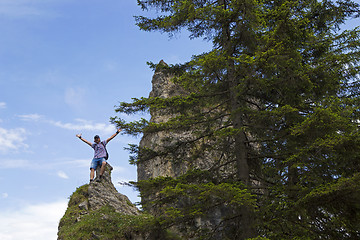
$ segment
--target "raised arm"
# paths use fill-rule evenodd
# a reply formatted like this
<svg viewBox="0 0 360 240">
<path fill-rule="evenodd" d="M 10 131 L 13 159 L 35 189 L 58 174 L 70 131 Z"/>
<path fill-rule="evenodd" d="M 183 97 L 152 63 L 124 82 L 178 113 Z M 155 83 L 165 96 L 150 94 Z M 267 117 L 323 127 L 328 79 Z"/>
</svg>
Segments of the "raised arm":
<svg viewBox="0 0 360 240">
<path fill-rule="evenodd" d="M 77 137 L 81 140 L 86 143 L 90 146 L 92 147 L 92 143 L 85 139 L 81 137 L 81 134 L 77 134 L 76 137 Z"/>
<path fill-rule="evenodd" d="M 111 140 L 116 136 L 117 136 L 119 132 L 121 132 L 122 129 L 117 129 L 116 133 L 112 135 L 112 136 L 107 139 L 107 143 Z"/>
</svg>

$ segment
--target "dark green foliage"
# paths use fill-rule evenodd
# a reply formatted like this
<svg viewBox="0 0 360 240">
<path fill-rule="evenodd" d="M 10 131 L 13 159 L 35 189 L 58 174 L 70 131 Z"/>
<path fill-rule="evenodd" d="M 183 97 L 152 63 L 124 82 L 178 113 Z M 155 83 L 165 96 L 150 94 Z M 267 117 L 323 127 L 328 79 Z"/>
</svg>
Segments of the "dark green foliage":
<svg viewBox="0 0 360 240">
<path fill-rule="evenodd" d="M 261 237 L 272 239 L 358 239 L 360 232 L 359 204 L 360 140 L 359 130 L 360 108 L 359 88 L 360 28 L 340 32 L 340 26 L 352 17 L 359 17 L 360 5 L 352 1 L 284 0 L 269 1 L 265 0 L 137 0 L 142 9 L 156 9 L 159 16 L 154 18 L 137 17 L 138 26 L 145 31 L 157 30 L 173 35 L 185 27 L 191 34 L 191 38 L 202 38 L 212 41 L 214 47 L 211 51 L 195 56 L 188 62 L 176 65 L 152 64 L 153 69 L 165 72 L 182 90 L 182 94 L 167 98 L 146 98 L 136 99 L 131 103 L 121 103 L 116 112 L 131 114 L 148 110 L 170 116 L 166 122 L 155 123 L 144 120 L 128 123 L 116 117 L 111 120 L 130 134 L 173 133 L 191 132 L 191 136 L 180 140 L 170 137 L 164 140 L 164 144 L 150 149 L 131 146 L 133 163 L 145 163 L 159 156 L 175 164 L 189 166 L 190 172 L 176 178 L 162 177 L 139 183 L 145 207 L 156 210 L 164 203 L 163 215 L 158 218 L 162 227 L 179 226 L 185 222 L 190 223 L 197 217 L 211 215 L 211 211 L 228 206 L 232 210 L 216 224 L 216 229 L 191 229 L 193 237 L 188 229 L 184 229 L 188 236 L 200 239 L 215 239 L 222 230 L 224 239 L 231 233 L 238 239 Z M 193 171 L 198 161 L 209 155 L 213 158 L 212 166 L 204 171 Z M 225 221 L 229 215 L 234 221 Z"/>
<path fill-rule="evenodd" d="M 227 206 L 221 210 L 226 211 L 226 217 L 223 218 L 221 224 L 227 224 L 227 221 L 232 221 L 238 217 L 238 213 L 237 209 L 241 208 L 245 206 L 250 209 L 256 209 L 256 204 L 255 197 L 246 189 L 244 185 L 238 182 L 224 182 L 218 183 L 208 182 L 208 171 L 195 170 L 187 173 L 176 179 L 169 177 L 160 177 L 151 180 L 138 182 L 138 186 L 141 190 L 142 195 L 147 199 L 142 202 L 147 209 L 159 209 L 163 213 L 158 218 L 162 226 L 166 228 L 172 226 L 175 222 L 188 223 L 189 225 L 193 224 L 194 218 L 205 217 L 212 214 L 216 207 Z M 203 231 L 209 231 L 209 229 L 197 229 L 195 228 L 187 233 L 187 237 L 195 236 Z M 146 197 L 155 192 L 157 192 L 157 197 L 152 201 Z"/>
</svg>

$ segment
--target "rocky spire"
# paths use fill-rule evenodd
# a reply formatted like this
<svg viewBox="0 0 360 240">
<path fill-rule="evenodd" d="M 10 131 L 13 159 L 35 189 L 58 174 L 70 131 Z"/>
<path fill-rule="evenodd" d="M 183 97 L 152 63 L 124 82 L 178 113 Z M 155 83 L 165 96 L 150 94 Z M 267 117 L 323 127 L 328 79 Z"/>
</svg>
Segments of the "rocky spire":
<svg viewBox="0 0 360 240">
<path fill-rule="evenodd" d="M 72 195 L 69 201 L 66 213 L 60 221 L 58 231 L 58 240 L 77 239 L 81 236 L 89 236 L 80 239 L 108 239 L 109 236 L 118 236 L 122 234 L 125 235 L 120 231 L 127 231 L 126 227 L 120 230 L 106 232 L 107 237 L 103 238 L 104 231 L 103 228 L 107 230 L 109 226 L 94 226 L 91 222 L 98 217 L 99 225 L 105 225 L 120 221 L 122 216 L 126 216 L 127 218 L 136 217 L 140 215 L 140 211 L 128 198 L 128 197 L 118 192 L 111 181 L 111 172 L 112 168 L 108 163 L 101 182 L 96 179 L 91 184 L 86 184 L 78 188 Z M 134 238 L 137 234 L 131 233 L 132 239 L 143 239 L 138 236 Z M 99 176 L 100 167 L 97 170 L 97 176 Z M 128 220 L 124 224 L 128 224 Z M 116 226 L 110 226 L 113 228 Z"/>
<path fill-rule="evenodd" d="M 96 210 L 106 205 L 113 207 L 116 212 L 124 214 L 128 214 L 135 215 L 139 214 L 139 210 L 131 203 L 127 196 L 119 193 L 116 189 L 111 181 L 111 172 L 112 168 L 108 163 L 106 166 L 106 170 L 101 181 L 97 181 L 97 179 L 89 185 L 88 190 L 89 197 L 88 198 L 88 208 L 92 210 Z M 97 168 L 97 176 L 99 176 L 100 168 Z M 87 203 L 83 203 L 84 206 Z"/>
</svg>

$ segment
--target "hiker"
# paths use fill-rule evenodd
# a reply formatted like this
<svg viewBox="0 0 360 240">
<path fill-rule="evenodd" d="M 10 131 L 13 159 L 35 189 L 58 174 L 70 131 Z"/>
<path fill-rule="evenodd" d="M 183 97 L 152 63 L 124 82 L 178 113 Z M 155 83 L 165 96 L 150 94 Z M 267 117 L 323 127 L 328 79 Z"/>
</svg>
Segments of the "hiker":
<svg viewBox="0 0 360 240">
<path fill-rule="evenodd" d="M 98 177 L 98 181 L 101 181 L 103 173 L 104 173 L 106 164 L 108 163 L 106 162 L 107 156 L 107 152 L 105 147 L 107 143 L 111 140 L 116 136 L 117 136 L 121 129 L 117 129 L 116 133 L 114 134 L 106 140 L 105 140 L 101 142 L 100 138 L 98 135 L 94 136 L 94 143 L 91 143 L 82 137 L 80 133 L 75 136 L 77 137 L 90 146 L 94 149 L 94 157 L 92 160 L 90 168 L 90 184 L 94 179 L 95 171 L 97 167 L 101 165 L 100 174 Z"/>
</svg>

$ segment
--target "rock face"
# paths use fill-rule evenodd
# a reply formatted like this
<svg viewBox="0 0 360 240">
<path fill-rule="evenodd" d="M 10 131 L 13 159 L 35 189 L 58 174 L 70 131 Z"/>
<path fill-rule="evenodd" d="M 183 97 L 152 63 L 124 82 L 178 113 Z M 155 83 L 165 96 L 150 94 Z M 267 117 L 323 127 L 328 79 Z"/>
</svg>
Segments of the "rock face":
<svg viewBox="0 0 360 240">
<path fill-rule="evenodd" d="M 166 158 L 158 157 L 153 160 L 145 163 L 138 163 L 137 168 L 138 180 L 147 180 L 151 178 L 155 178 L 161 176 L 178 176 L 186 171 L 187 167 L 182 164 L 177 164 Z M 156 70 L 152 79 L 152 90 L 149 95 L 149 97 L 156 97 L 165 98 L 185 94 L 180 88 L 170 81 L 170 77 L 161 70 Z M 170 136 L 178 139 L 185 138 L 188 133 L 183 132 L 179 133 L 171 132 L 159 132 L 161 133 L 144 134 L 140 142 L 139 146 L 159 150 L 167 145 L 166 139 Z M 161 110 L 150 109 L 151 118 L 149 122 L 159 123 L 167 121 L 172 115 Z M 159 64 L 167 65 L 162 60 Z"/>
<path fill-rule="evenodd" d="M 58 231 L 58 240 L 79 239 L 136 239 L 140 240 L 144 238 L 131 228 L 130 222 L 142 218 L 140 212 L 136 206 L 132 204 L 126 196 L 119 193 L 111 182 L 111 172 L 112 168 L 108 163 L 101 182 L 96 179 L 91 183 L 83 185 L 76 190 L 70 198 L 67 211 L 60 221 Z M 99 167 L 97 170 L 97 176 L 99 176 Z M 121 229 L 118 225 L 123 226 Z"/>
<path fill-rule="evenodd" d="M 146 161 L 145 163 L 139 162 L 137 166 L 138 180 L 147 180 L 151 178 L 155 178 L 161 176 L 177 177 L 183 174 L 191 168 L 208 169 L 212 166 L 215 158 L 220 158 L 213 152 L 209 154 L 203 153 L 201 158 L 196 159 L 196 161 L 191 160 L 192 157 L 190 153 L 185 151 L 183 154 L 181 164 L 169 155 L 165 157 L 156 157 L 150 161 Z M 149 148 L 157 151 L 161 151 L 175 141 L 184 142 L 194 140 L 193 130 L 189 129 L 188 131 L 181 131 L 177 132 L 175 131 L 167 132 L 165 131 L 148 134 L 144 134 L 139 144 L 140 148 Z M 177 96 L 185 95 L 187 94 L 182 88 L 170 81 L 172 76 L 168 74 L 160 69 L 157 69 L 154 74 L 152 80 L 152 90 L 149 95 L 149 97 L 167 98 Z M 174 117 L 174 113 L 170 113 L 163 110 L 150 109 L 151 118 L 149 122 L 159 123 L 166 122 L 169 118 Z M 159 64 L 166 65 L 162 60 Z"/>
<path fill-rule="evenodd" d="M 90 184 L 88 188 L 88 192 L 89 196 L 88 201 L 89 209 L 93 210 L 97 210 L 106 205 L 113 207 L 115 211 L 122 214 L 133 215 L 138 215 L 139 211 L 130 201 L 125 195 L 119 193 L 114 186 L 111 181 L 111 171 L 112 167 L 108 164 L 104 173 L 103 178 L 99 183 L 96 178 L 95 181 Z M 97 168 L 97 176 L 99 176 L 100 168 Z"/>
<path fill-rule="evenodd" d="M 231 176 L 235 171 L 235 164 L 224 164 L 221 160 L 227 158 L 220 155 L 219 151 L 201 151 L 199 158 L 193 159 L 194 149 L 190 149 L 181 153 L 181 161 L 175 161 L 179 157 L 178 153 L 174 153 L 172 158 L 172 154 L 160 155 L 144 162 L 140 161 L 137 163 L 138 180 L 148 180 L 152 178 L 168 176 L 176 178 L 184 174 L 189 170 L 194 168 L 204 170 L 208 170 L 216 165 L 218 180 L 225 176 Z M 169 145 L 175 141 L 180 142 L 192 141 L 194 139 L 193 128 L 188 130 L 179 132 L 174 131 L 168 132 L 165 131 L 152 133 L 145 133 L 142 138 L 139 144 L 140 148 L 148 148 L 157 151 L 162 151 Z M 186 92 L 169 80 L 172 76 L 161 70 L 157 69 L 154 74 L 152 80 L 152 90 L 149 97 L 167 98 L 182 95 L 186 95 Z M 221 224 L 223 217 L 229 215 L 233 210 L 225 206 L 219 206 L 218 208 L 214 208 L 213 211 L 205 216 L 196 218 L 191 226 L 179 226 L 183 229 L 188 232 L 198 229 L 205 228 L 214 229 Z M 149 122 L 160 123 L 165 122 L 171 117 L 176 116 L 176 113 L 170 113 L 163 110 L 154 109 L 150 109 L 151 118 Z M 161 216 L 162 212 L 161 208 L 156 208 L 145 209 L 156 216 Z M 158 194 L 154 193 L 147 196 L 143 195 L 143 201 L 146 202 L 150 201 Z M 212 145 L 212 140 L 206 140 L 208 145 Z M 177 229 L 173 229 L 177 234 L 182 235 Z M 217 237 L 222 240 L 222 235 Z M 165 64 L 163 61 L 159 64 Z M 179 201 L 177 204 L 182 205 Z"/>
</svg>

